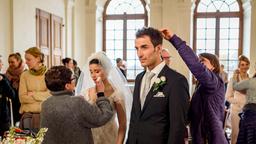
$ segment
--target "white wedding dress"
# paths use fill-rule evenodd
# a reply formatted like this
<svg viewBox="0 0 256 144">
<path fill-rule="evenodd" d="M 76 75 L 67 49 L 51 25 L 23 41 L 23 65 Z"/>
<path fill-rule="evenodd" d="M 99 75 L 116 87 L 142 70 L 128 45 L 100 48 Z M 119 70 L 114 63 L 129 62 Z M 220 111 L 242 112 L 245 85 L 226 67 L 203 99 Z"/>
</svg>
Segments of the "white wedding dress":
<svg viewBox="0 0 256 144">
<path fill-rule="evenodd" d="M 92 131 L 93 136 L 94 144 L 115 144 L 117 139 L 118 133 L 118 125 L 117 114 L 115 106 L 115 103 L 118 102 L 118 103 L 122 102 L 120 95 L 122 93 L 120 93 L 116 91 L 110 96 L 107 96 L 109 100 L 113 110 L 114 114 L 112 118 L 106 124 L 102 126 L 97 128 L 93 128 Z M 94 102 L 90 101 L 87 97 L 87 100 L 91 103 L 93 103 Z M 122 104 L 123 106 L 123 103 Z"/>
</svg>

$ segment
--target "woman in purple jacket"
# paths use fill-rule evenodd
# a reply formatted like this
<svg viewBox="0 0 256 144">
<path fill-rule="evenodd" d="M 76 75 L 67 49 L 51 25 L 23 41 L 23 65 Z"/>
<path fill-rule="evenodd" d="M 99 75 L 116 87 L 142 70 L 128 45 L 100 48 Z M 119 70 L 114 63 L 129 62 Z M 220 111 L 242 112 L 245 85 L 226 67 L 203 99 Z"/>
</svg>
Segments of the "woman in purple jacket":
<svg viewBox="0 0 256 144">
<path fill-rule="evenodd" d="M 197 79 L 198 83 L 192 98 L 189 113 L 189 118 L 191 125 L 192 142 L 196 144 L 229 144 L 225 137 L 223 128 L 224 114 L 224 84 L 223 80 L 219 77 L 220 67 L 219 60 L 215 55 L 208 53 L 202 53 L 198 57 L 188 45 L 186 45 L 186 42 L 182 40 L 177 36 L 167 29 L 162 29 L 161 31 L 165 39 L 171 42 L 174 47 L 176 48 L 179 54 L 182 58 L 192 73 L 195 77 Z"/>
</svg>

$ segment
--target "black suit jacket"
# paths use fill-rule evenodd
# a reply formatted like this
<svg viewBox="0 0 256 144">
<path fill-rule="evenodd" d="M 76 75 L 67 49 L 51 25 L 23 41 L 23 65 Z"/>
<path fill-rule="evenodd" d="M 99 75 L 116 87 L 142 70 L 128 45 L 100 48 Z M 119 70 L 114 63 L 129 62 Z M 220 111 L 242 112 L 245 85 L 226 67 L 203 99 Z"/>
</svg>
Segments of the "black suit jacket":
<svg viewBox="0 0 256 144">
<path fill-rule="evenodd" d="M 186 78 L 182 75 L 171 69 L 167 66 L 166 64 L 157 77 L 166 76 L 166 83 L 163 88 L 162 91 L 165 97 L 154 97 L 157 93 L 157 91 L 153 91 L 153 86 L 151 89 L 146 98 L 143 109 L 141 111 L 140 96 L 140 92 L 141 82 L 145 71 L 141 73 L 136 77 L 135 86 L 133 97 L 133 102 L 131 115 L 130 124 L 128 135 L 127 144 L 183 144 L 184 142 L 185 129 L 187 117 L 187 113 L 189 105 L 189 95 L 188 84 Z"/>
</svg>

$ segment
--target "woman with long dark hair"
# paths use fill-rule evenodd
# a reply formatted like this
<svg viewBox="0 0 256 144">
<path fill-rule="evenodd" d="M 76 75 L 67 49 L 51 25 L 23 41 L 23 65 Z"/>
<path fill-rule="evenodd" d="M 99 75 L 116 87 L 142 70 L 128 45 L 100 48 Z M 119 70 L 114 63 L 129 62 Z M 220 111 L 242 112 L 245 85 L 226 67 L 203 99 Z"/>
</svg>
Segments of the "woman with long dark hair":
<svg viewBox="0 0 256 144">
<path fill-rule="evenodd" d="M 165 39 L 171 42 L 178 52 L 181 57 L 197 80 L 198 82 L 197 86 L 192 98 L 189 113 L 189 118 L 191 126 L 192 142 L 196 144 L 226 144 L 228 143 L 225 137 L 223 128 L 224 114 L 224 84 L 223 80 L 219 77 L 220 67 L 219 61 L 216 55 L 208 53 L 203 53 L 198 56 L 194 53 L 192 49 L 184 41 L 167 29 L 162 29 L 161 31 Z"/>
</svg>

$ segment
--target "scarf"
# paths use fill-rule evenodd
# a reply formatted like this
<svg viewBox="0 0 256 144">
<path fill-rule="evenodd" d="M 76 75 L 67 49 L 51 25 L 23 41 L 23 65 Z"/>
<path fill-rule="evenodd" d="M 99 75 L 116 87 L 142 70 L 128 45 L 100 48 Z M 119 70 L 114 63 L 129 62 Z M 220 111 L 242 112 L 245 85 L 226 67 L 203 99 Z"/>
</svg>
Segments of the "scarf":
<svg viewBox="0 0 256 144">
<path fill-rule="evenodd" d="M 42 76 L 47 70 L 46 66 L 42 65 L 43 66 L 40 66 L 38 70 L 32 69 L 29 70 L 30 74 L 34 75 L 35 76 Z"/>
<path fill-rule="evenodd" d="M 24 71 L 25 64 L 23 63 L 21 63 L 19 67 L 15 68 L 8 67 L 7 72 L 6 70 L 6 75 L 9 80 L 11 82 L 13 89 L 14 87 L 17 91 L 18 90 L 20 78 L 21 73 Z"/>
</svg>

